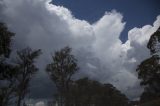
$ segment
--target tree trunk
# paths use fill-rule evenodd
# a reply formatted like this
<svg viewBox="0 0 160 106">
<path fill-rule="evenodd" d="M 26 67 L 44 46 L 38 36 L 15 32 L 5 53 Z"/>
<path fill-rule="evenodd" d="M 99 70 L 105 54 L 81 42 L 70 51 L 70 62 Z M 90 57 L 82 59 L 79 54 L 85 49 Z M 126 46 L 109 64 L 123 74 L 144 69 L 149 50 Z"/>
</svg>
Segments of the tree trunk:
<svg viewBox="0 0 160 106">
<path fill-rule="evenodd" d="M 18 100 L 17 106 L 21 106 L 21 95 L 20 97 L 19 95 Z"/>
<path fill-rule="evenodd" d="M 63 106 L 63 97 L 61 92 L 58 98 L 58 106 Z"/>
</svg>

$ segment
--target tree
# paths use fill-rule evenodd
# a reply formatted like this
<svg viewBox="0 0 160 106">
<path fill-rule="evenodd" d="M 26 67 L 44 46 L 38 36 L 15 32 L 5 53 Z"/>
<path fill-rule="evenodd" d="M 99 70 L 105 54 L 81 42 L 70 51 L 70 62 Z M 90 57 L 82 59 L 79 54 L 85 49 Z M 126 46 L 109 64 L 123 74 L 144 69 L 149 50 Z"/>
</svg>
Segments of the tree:
<svg viewBox="0 0 160 106">
<path fill-rule="evenodd" d="M 72 76 L 78 69 L 77 63 L 76 63 L 77 61 L 74 56 L 74 55 L 71 54 L 71 48 L 67 47 L 64 48 L 59 51 L 56 51 L 54 55 L 53 57 L 52 55 L 52 58 L 53 62 L 47 65 L 46 70 L 48 73 L 50 77 L 54 82 L 58 90 L 59 96 L 60 94 L 59 100 L 60 98 L 60 105 L 62 106 L 64 101 L 66 106 L 67 104 L 67 92 L 69 89 L 69 85 L 71 81 Z"/>
<path fill-rule="evenodd" d="M 9 56 L 9 55 L 11 51 L 10 47 L 11 43 L 11 39 L 14 35 L 15 34 L 9 31 L 8 30 L 8 29 L 5 24 L 0 22 L 0 56 L 10 57 Z"/>
<path fill-rule="evenodd" d="M 69 92 L 70 95 L 68 96 L 70 101 L 70 106 L 128 106 L 128 100 L 126 96 L 124 95 L 114 87 L 110 84 L 102 84 L 97 81 L 91 80 L 87 78 L 83 78 L 76 81 L 75 81 L 71 84 L 71 88 Z"/>
<path fill-rule="evenodd" d="M 8 75 L 9 75 L 12 73 L 8 74 L 8 71 L 5 70 L 5 68 L 9 68 L 11 66 L 5 62 L 6 58 L 10 58 L 9 57 L 11 51 L 10 47 L 11 43 L 11 39 L 14 35 L 15 34 L 9 31 L 8 30 L 7 26 L 3 23 L 0 22 L 0 69 L 1 67 L 0 74 L 0 80 L 3 80 L 9 77 Z"/>
<path fill-rule="evenodd" d="M 18 57 L 17 58 L 15 65 L 11 64 L 12 63 L 5 60 L 9 59 L 9 58 L 11 51 L 11 47 L 10 49 L 12 38 L 14 35 L 14 33 L 10 32 L 4 23 L 0 23 L 0 106 L 8 106 L 10 102 L 11 101 L 17 97 L 18 97 L 18 100 L 17 105 L 20 106 L 21 102 L 21 101 L 25 96 L 27 92 L 29 84 L 29 82 L 32 76 L 37 70 L 36 66 L 34 64 L 34 60 L 39 56 L 40 52 L 40 50 L 33 51 L 29 48 L 27 48 L 17 52 Z"/>
<path fill-rule="evenodd" d="M 18 95 L 17 106 L 20 106 L 21 104 L 21 102 L 24 98 L 28 92 L 29 83 L 32 77 L 38 70 L 39 69 L 35 66 L 34 62 L 35 64 L 35 59 L 37 59 L 41 52 L 41 50 L 37 50 L 33 51 L 33 50 L 29 48 L 24 48 L 26 49 L 22 49 L 22 50 L 17 52 L 17 56 L 18 54 L 16 61 L 16 72 L 17 70 L 16 77 L 16 82 L 15 82 L 17 86 L 16 93 L 17 97 Z"/>
<path fill-rule="evenodd" d="M 151 49 L 150 50 L 151 55 L 158 55 L 159 52 L 160 54 L 160 26 L 157 31 L 151 36 L 147 46 L 149 48 L 147 49 Z"/>
<path fill-rule="evenodd" d="M 0 69 L 5 70 L 5 74 L 1 75 L 3 76 L 3 79 L 0 79 L 0 104 L 3 106 L 7 106 L 10 104 L 11 98 L 12 100 L 15 96 L 15 92 L 16 88 L 15 81 L 16 72 L 15 67 L 9 64 L 4 64 L 2 65 L 1 63 L 0 68 Z"/>
<path fill-rule="evenodd" d="M 14 35 L 14 33 L 10 32 L 5 24 L 0 22 L 0 105 L 3 106 L 7 106 L 9 102 L 13 95 L 15 89 L 14 82 L 14 78 L 15 72 L 14 67 L 10 64 L 6 62 L 6 58 L 10 58 L 9 57 L 11 51 L 10 47 L 12 39 L 12 38 Z"/>
<path fill-rule="evenodd" d="M 152 56 L 152 57 L 142 62 L 137 69 L 138 73 L 138 78 L 143 80 L 141 80 L 141 85 L 145 87 L 145 90 L 141 97 L 141 102 L 143 102 L 154 99 L 160 97 L 160 65 L 159 63 L 160 57 L 156 56 Z"/>
<path fill-rule="evenodd" d="M 145 90 L 141 97 L 141 102 L 143 102 L 154 99 L 160 97 L 160 53 L 159 55 L 160 51 L 160 27 L 151 37 L 149 41 L 147 46 L 150 50 L 151 53 L 151 57 L 143 61 L 138 67 L 136 71 L 138 72 L 138 78 L 141 79 L 141 85 L 145 87 Z"/>
</svg>

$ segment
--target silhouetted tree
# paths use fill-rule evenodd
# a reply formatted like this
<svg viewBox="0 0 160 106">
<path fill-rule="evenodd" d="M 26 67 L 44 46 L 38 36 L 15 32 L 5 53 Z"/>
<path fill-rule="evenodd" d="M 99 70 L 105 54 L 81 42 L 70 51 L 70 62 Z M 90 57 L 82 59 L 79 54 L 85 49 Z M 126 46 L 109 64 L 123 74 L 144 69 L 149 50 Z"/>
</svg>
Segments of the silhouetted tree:
<svg viewBox="0 0 160 106">
<path fill-rule="evenodd" d="M 18 95 L 17 106 L 20 106 L 21 105 L 21 101 L 23 100 L 26 95 L 28 91 L 29 83 L 32 77 L 38 70 L 38 69 L 35 65 L 35 59 L 37 59 L 41 52 L 41 50 L 37 50 L 33 51 L 33 50 L 29 48 L 26 48 L 22 50 L 17 52 L 16 65 L 16 72 L 17 70 L 16 77 L 16 82 L 15 82 L 17 86 L 16 93 L 17 97 Z"/>
<path fill-rule="evenodd" d="M 8 58 L 10 54 L 11 50 L 10 47 L 11 43 L 11 39 L 14 35 L 14 33 L 10 32 L 5 24 L 0 22 L 0 80 L 6 79 L 6 78 L 10 77 L 11 72 L 9 75 L 8 72 L 8 71 L 4 69 L 11 67 L 10 66 L 10 65 L 5 62 L 6 58 Z"/>
<path fill-rule="evenodd" d="M 10 64 L 6 62 L 6 58 L 10 58 L 9 57 L 11 51 L 10 47 L 12 38 L 14 35 L 14 33 L 10 32 L 5 24 L 0 22 L 0 106 L 7 106 L 8 104 L 10 99 L 12 98 L 14 90 L 15 90 L 14 82 L 14 78 L 15 72 L 14 67 Z"/>
<path fill-rule="evenodd" d="M 110 84 L 102 84 L 97 81 L 91 80 L 88 79 L 88 78 L 84 78 L 73 82 L 70 89 L 68 99 L 70 103 L 70 106 L 128 106 L 128 100 L 125 95 L 124 95 L 114 87 Z"/>
<path fill-rule="evenodd" d="M 13 39 L 11 39 L 14 35 L 14 33 L 10 32 L 5 24 L 0 22 L 0 56 L 1 56 L 9 57 L 9 55 L 11 51 L 10 47 L 11 43 L 11 40 Z"/>
<path fill-rule="evenodd" d="M 138 78 L 141 79 L 141 85 L 145 87 L 145 91 L 144 92 L 141 96 L 141 102 L 144 102 L 155 99 L 156 98 L 160 97 L 160 27 L 151 37 L 149 41 L 147 46 L 150 50 L 151 54 L 151 57 L 145 60 L 138 66 L 137 70 L 138 74 Z"/>
<path fill-rule="evenodd" d="M 160 26 L 157 31 L 151 36 L 147 46 L 149 48 L 147 49 L 151 49 L 150 50 L 151 55 L 160 55 L 160 54 L 157 53 L 160 53 Z"/>
<path fill-rule="evenodd" d="M 2 65 L 1 63 L 0 69 L 5 70 L 5 75 L 2 76 L 4 76 L 3 79 L 0 79 L 0 104 L 3 106 L 9 106 L 7 105 L 11 102 L 9 101 L 15 97 L 15 93 L 16 87 L 15 82 L 16 78 L 15 80 L 16 72 L 15 67 L 11 65 L 5 64 Z M 5 76 L 5 80 L 4 78 Z"/>
<path fill-rule="evenodd" d="M 69 105 L 67 103 L 67 93 L 69 89 L 69 83 L 70 85 L 72 75 L 78 70 L 77 61 L 73 55 L 71 53 L 71 48 L 67 47 L 64 48 L 59 51 L 56 51 L 54 55 L 53 57 L 52 55 L 52 58 L 53 62 L 47 65 L 46 70 L 48 73 L 50 77 L 54 82 L 57 88 L 59 93 L 60 105 L 61 106 L 62 106 L 64 101 L 65 105 Z"/>
</svg>

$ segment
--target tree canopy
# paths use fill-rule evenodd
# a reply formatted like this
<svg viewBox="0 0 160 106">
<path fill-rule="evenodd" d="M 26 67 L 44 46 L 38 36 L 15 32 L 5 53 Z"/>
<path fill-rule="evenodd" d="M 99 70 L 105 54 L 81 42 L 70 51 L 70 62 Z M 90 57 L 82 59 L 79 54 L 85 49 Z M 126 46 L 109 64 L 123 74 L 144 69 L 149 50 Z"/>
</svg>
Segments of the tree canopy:
<svg viewBox="0 0 160 106">
<path fill-rule="evenodd" d="M 14 78 L 15 72 L 14 67 L 10 64 L 6 62 L 6 59 L 9 58 L 11 50 L 11 44 L 12 38 L 14 35 L 14 33 L 10 32 L 5 24 L 0 22 L 0 105 L 2 106 L 6 106 L 10 103 L 9 102 L 13 95 L 15 89 L 14 82 Z"/>
<path fill-rule="evenodd" d="M 6 57 L 9 57 L 10 51 L 11 53 L 11 47 L 10 49 L 12 37 L 14 36 L 14 33 L 9 31 L 6 25 L 5 24 L 0 22 L 0 56 L 3 55 Z"/>
<path fill-rule="evenodd" d="M 138 74 L 138 78 L 141 79 L 141 85 L 145 87 L 145 91 L 144 92 L 141 96 L 141 101 L 143 102 L 154 99 L 160 97 L 160 28 L 151 36 L 147 46 L 150 49 L 151 57 L 145 60 L 138 66 L 137 70 Z"/>
<path fill-rule="evenodd" d="M 28 91 L 29 83 L 33 75 L 38 69 L 35 65 L 35 59 L 37 59 L 41 52 L 40 50 L 36 50 L 34 51 L 30 48 L 26 48 L 21 50 L 16 53 L 17 57 L 15 61 L 14 62 L 9 59 L 9 58 L 11 51 L 11 44 L 12 38 L 14 35 L 14 33 L 10 32 L 7 27 L 4 23 L 0 23 L 0 106 L 7 106 L 11 104 L 13 104 L 13 102 L 17 102 L 17 106 L 20 106 L 22 101 L 26 95 Z M 9 60 L 11 61 L 8 61 Z"/>
<path fill-rule="evenodd" d="M 32 77 L 38 70 L 39 69 L 35 66 L 34 62 L 35 64 L 35 59 L 37 59 L 41 52 L 41 50 L 37 50 L 33 51 L 33 50 L 29 48 L 24 48 L 26 49 L 22 49 L 22 50 L 17 52 L 16 64 L 15 68 L 16 66 L 16 81 L 15 83 L 17 87 L 16 92 L 17 97 L 18 95 L 17 106 L 20 106 L 21 104 L 21 102 L 24 98 L 28 92 L 29 83 Z"/>
<path fill-rule="evenodd" d="M 60 102 L 62 106 L 62 102 L 66 101 L 66 93 L 68 92 L 70 81 L 71 83 L 71 78 L 74 73 L 78 70 L 77 61 L 73 55 L 71 53 L 71 48 L 67 47 L 64 48 L 59 51 L 56 51 L 54 55 L 53 57 L 52 55 L 52 58 L 53 62 L 47 65 L 46 70 L 48 73 L 50 77 L 54 82 L 55 83 L 57 88 L 59 92 L 60 98 L 59 97 L 60 101 Z"/>
<path fill-rule="evenodd" d="M 88 79 L 89 78 L 83 78 L 72 82 L 71 88 L 68 94 L 68 101 L 71 101 L 70 106 L 102 106 L 129 106 L 127 97 L 114 87 L 113 85 L 109 84 L 102 84 L 97 81 Z"/>
</svg>

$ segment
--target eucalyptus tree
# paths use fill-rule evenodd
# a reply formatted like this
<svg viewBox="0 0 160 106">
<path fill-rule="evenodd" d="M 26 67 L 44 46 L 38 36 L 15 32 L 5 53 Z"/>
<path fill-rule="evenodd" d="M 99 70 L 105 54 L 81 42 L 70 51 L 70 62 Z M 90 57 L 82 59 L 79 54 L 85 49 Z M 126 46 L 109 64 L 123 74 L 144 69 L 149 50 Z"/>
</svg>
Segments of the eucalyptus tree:
<svg viewBox="0 0 160 106">
<path fill-rule="evenodd" d="M 61 51 L 56 51 L 54 55 L 52 57 L 52 61 L 51 63 L 47 65 L 46 70 L 48 73 L 50 77 L 54 82 L 58 90 L 59 96 L 58 98 L 60 102 L 60 106 L 64 105 L 63 104 L 67 105 L 67 98 L 68 92 L 70 85 L 70 83 L 72 79 L 71 79 L 73 74 L 78 71 L 77 61 L 74 56 L 74 55 L 71 54 L 71 48 L 67 47 L 65 47 L 60 50 Z"/>
</svg>

